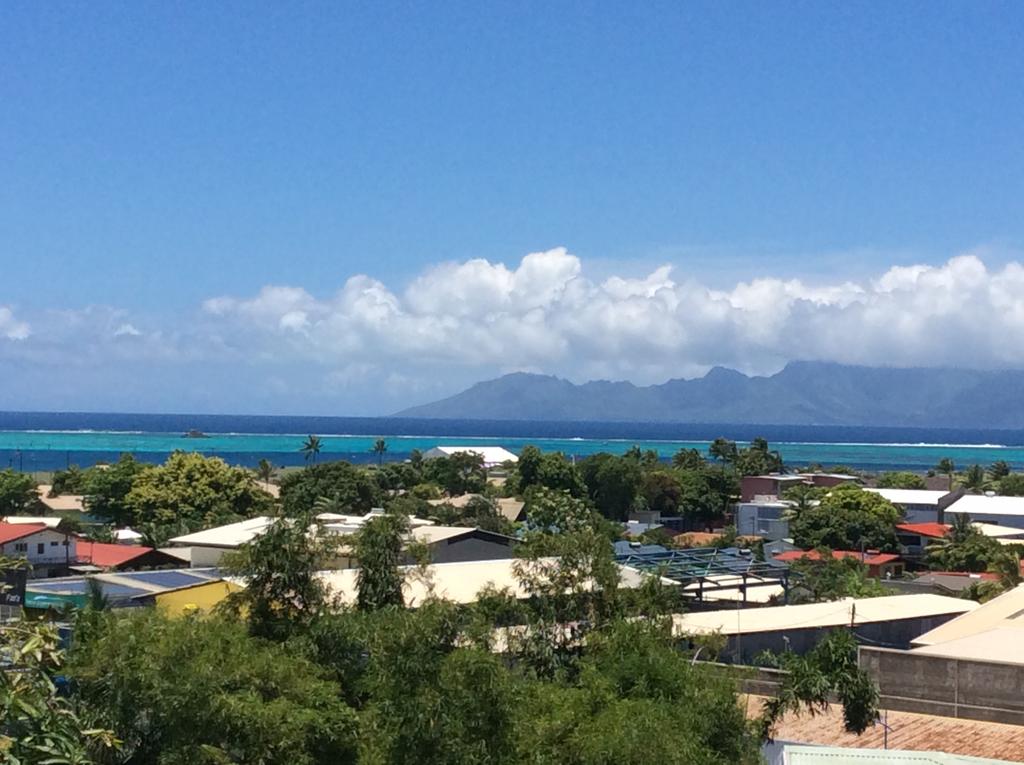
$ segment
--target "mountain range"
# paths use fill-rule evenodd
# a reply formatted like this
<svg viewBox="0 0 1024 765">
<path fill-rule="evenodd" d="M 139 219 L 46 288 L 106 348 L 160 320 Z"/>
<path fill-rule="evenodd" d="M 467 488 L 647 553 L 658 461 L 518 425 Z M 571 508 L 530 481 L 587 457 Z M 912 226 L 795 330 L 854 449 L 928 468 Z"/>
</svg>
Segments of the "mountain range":
<svg viewBox="0 0 1024 765">
<path fill-rule="evenodd" d="M 902 368 L 851 366 L 834 363 L 798 361 L 769 376 L 751 376 L 723 367 L 714 367 L 701 379 L 674 379 L 658 385 L 638 386 L 628 382 L 592 381 L 580 385 L 549 375 L 514 373 L 476 384 L 452 397 L 400 411 L 396 416 L 420 418 L 556 421 L 615 421 L 744 424 L 983 428 L 1024 429 L 1024 370 L 984 371 L 950 368 Z"/>
</svg>

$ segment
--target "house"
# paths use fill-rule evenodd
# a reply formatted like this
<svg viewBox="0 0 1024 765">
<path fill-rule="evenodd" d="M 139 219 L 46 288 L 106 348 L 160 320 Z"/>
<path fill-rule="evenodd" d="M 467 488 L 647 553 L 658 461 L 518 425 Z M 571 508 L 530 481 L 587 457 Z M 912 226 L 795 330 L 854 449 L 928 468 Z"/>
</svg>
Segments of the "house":
<svg viewBox="0 0 1024 765">
<path fill-rule="evenodd" d="M 844 474 L 820 473 L 809 473 L 787 474 L 776 473 L 772 474 L 741 477 L 741 502 L 752 502 L 758 499 L 765 500 L 779 500 L 788 489 L 801 485 L 820 487 L 833 487 L 844 483 L 857 482 L 861 480 L 855 476 Z"/>
<path fill-rule="evenodd" d="M 788 514 L 794 506 L 792 502 L 774 499 L 764 499 L 738 503 L 734 508 L 734 521 L 738 534 L 745 536 L 758 536 L 769 541 L 784 539 L 790 537 Z"/>
<path fill-rule="evenodd" d="M 426 519 L 410 517 L 410 540 L 425 544 L 434 562 L 447 562 L 465 560 L 483 560 L 513 557 L 512 546 L 517 540 L 500 534 L 470 527 L 439 526 Z M 267 529 L 274 519 L 262 516 L 244 521 L 174 538 L 168 541 L 172 547 L 189 549 L 190 563 L 193 568 L 202 568 L 219 565 L 224 555 L 255 539 Z M 368 519 L 378 516 L 381 511 L 372 511 L 364 516 L 349 516 L 327 513 L 317 516 L 320 532 L 346 536 L 356 532 Z M 343 546 L 330 567 L 342 569 L 357 565 L 348 548 Z"/>
<path fill-rule="evenodd" d="M 30 583 L 26 589 L 25 608 L 45 610 L 53 609 L 60 610 L 84 606 L 91 597 L 90 587 L 96 587 L 111 608 L 125 608 L 154 606 L 170 615 L 184 615 L 200 611 L 208 612 L 229 594 L 240 589 L 238 584 L 224 580 L 215 570 L 184 569 L 138 572 L 122 572 L 63 578 Z"/>
<path fill-rule="evenodd" d="M 948 622 L 920 635 L 913 640 L 914 652 L 918 654 L 954 656 L 961 658 L 1024 664 L 1024 585 L 1020 585 Z"/>
<path fill-rule="evenodd" d="M 439 445 L 423 453 L 423 459 L 433 459 L 451 456 L 458 453 L 468 453 L 478 455 L 482 458 L 484 467 L 489 468 L 499 466 L 507 462 L 514 463 L 518 461 L 518 456 L 502 447 L 492 446 L 481 446 Z"/>
<path fill-rule="evenodd" d="M 1017 528 L 1024 528 L 1024 497 L 964 494 L 960 496 L 945 509 L 946 521 L 952 514 L 965 514 L 973 521 L 1007 526 Z"/>
<path fill-rule="evenodd" d="M 868 488 L 864 490 L 878 494 L 902 510 L 906 521 L 910 523 L 925 522 L 944 522 L 944 511 L 962 496 L 962 490 L 951 491 L 907 489 Z"/>
<path fill-rule="evenodd" d="M 680 636 L 720 634 L 728 639 L 724 655 L 734 662 L 747 663 L 764 650 L 777 653 L 789 649 L 799 654 L 806 653 L 833 629 L 853 627 L 858 638 L 870 644 L 905 647 L 916 637 L 978 607 L 977 603 L 967 600 L 930 594 L 911 594 L 855 599 L 849 598 L 831 602 L 698 612 L 673 615 L 673 633 Z"/>
<path fill-rule="evenodd" d="M 79 538 L 77 542 L 76 564 L 71 567 L 81 573 L 91 570 L 95 571 L 106 570 L 130 570 L 135 569 L 180 566 L 180 559 L 149 547 L 134 545 L 101 543 Z"/>
<path fill-rule="evenodd" d="M 511 559 L 435 563 L 424 567 L 411 566 L 401 567 L 404 575 L 403 593 L 407 607 L 417 607 L 432 596 L 462 604 L 476 603 L 481 592 L 491 588 L 508 592 L 517 599 L 528 599 L 531 594 L 516 574 L 517 560 Z M 319 572 L 318 577 L 327 585 L 330 592 L 341 604 L 350 605 L 356 602 L 358 591 L 358 569 Z M 645 580 L 645 574 L 630 568 L 619 565 L 620 587 L 637 589 Z M 547 566 L 556 566 L 557 558 L 538 560 L 539 571 L 543 572 Z M 672 586 L 673 582 L 663 579 L 663 585 Z"/>
<path fill-rule="evenodd" d="M 933 541 L 944 538 L 952 527 L 948 524 L 933 522 L 923 522 L 919 523 L 901 523 L 896 526 L 897 538 L 905 554 L 912 557 L 918 557 L 924 554 L 928 545 Z M 971 525 L 984 535 L 995 538 L 1004 544 L 1024 544 L 1024 529 L 1015 528 L 996 524 L 975 522 Z"/>
<path fill-rule="evenodd" d="M 76 560 L 76 540 L 74 536 L 66 535 L 43 523 L 14 523 L 0 522 L 0 556 L 27 559 L 32 567 L 30 577 L 50 577 L 66 572 L 68 565 Z"/>
<path fill-rule="evenodd" d="M 845 559 L 855 559 L 860 561 L 868 567 L 868 575 L 873 578 L 888 579 L 902 577 L 904 567 L 899 555 L 874 551 L 859 552 L 855 551 L 832 551 L 832 557 L 838 560 Z M 820 560 L 821 554 L 816 550 L 798 550 L 784 552 L 774 556 L 775 561 L 789 563 L 802 559 Z"/>
<path fill-rule="evenodd" d="M 68 494 L 50 496 L 52 485 L 42 484 L 37 487 L 39 500 L 50 512 L 58 514 L 86 513 L 84 495 Z"/>
</svg>

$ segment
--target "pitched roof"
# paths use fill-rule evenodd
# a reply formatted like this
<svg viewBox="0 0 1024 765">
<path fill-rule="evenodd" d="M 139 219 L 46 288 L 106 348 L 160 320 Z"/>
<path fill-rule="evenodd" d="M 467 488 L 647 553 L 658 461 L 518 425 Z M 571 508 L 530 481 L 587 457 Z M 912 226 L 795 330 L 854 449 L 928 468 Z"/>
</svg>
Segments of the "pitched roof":
<svg viewBox="0 0 1024 765">
<path fill-rule="evenodd" d="M 939 491 L 912 489 L 867 488 L 864 490 L 878 494 L 894 504 L 911 505 L 932 505 L 937 507 L 941 499 L 947 496 L 951 492 L 945 491 Z"/>
<path fill-rule="evenodd" d="M 512 462 L 518 462 L 518 456 L 500 446 L 451 445 L 438 445 L 424 453 L 423 457 L 427 459 L 442 456 L 450 456 L 457 453 L 469 453 L 479 455 L 482 459 L 485 465 L 497 465 L 507 461 Z"/>
<path fill-rule="evenodd" d="M 834 559 L 840 559 L 853 558 L 861 561 L 866 565 L 881 565 L 899 560 L 900 556 L 896 554 L 873 552 L 844 551 L 834 550 L 831 554 Z M 813 560 L 819 560 L 821 556 L 817 550 L 794 550 L 784 552 L 774 556 L 775 561 L 789 562 L 806 558 Z"/>
<path fill-rule="evenodd" d="M 85 563 L 104 568 L 112 568 L 122 565 L 153 551 L 153 548 L 142 546 L 103 543 L 80 539 L 76 543 L 77 560 L 81 563 Z"/>
<path fill-rule="evenodd" d="M 915 594 L 839 600 L 830 602 L 708 612 L 690 612 L 673 616 L 673 631 L 677 634 L 709 634 L 717 631 L 727 635 L 815 628 L 849 625 L 852 617 L 855 625 L 952 614 L 963 614 L 978 608 L 978 604 L 969 600 L 932 594 Z"/>
<path fill-rule="evenodd" d="M 1024 516 L 1024 497 L 973 495 L 963 495 L 945 509 L 947 516 L 953 514 L 966 514 L 970 516 L 975 514 L 988 515 Z"/>
<path fill-rule="evenodd" d="M 940 626 L 920 636 L 911 642 L 914 646 L 933 645 L 972 636 L 995 629 L 1014 629 L 1020 637 L 1024 639 L 1024 584 L 1015 588 Z"/>
<path fill-rule="evenodd" d="M 23 538 L 48 529 L 47 524 L 37 523 L 15 524 L 0 522 L 0 544 L 4 544 L 10 542 Z"/>
<path fill-rule="evenodd" d="M 859 735 L 845 732 L 842 706 L 833 703 L 828 709 L 814 715 L 789 713 L 783 716 L 776 730 L 776 740 L 831 746 L 841 746 L 867 750 L 896 749 L 919 751 L 937 751 L 957 755 L 1015 760 L 1024 749 L 1024 726 L 1020 726 L 895 711 L 884 712 L 885 718 Z M 765 697 L 747 695 L 743 700 L 748 717 L 753 718 L 760 715 Z M 925 765 L 928 760 L 909 760 Z"/>
<path fill-rule="evenodd" d="M 57 512 L 85 512 L 84 500 L 84 496 L 75 494 L 63 494 L 51 497 L 49 494 L 52 489 L 52 485 L 42 484 L 37 487 L 37 491 L 41 502 L 52 511 Z"/>
<path fill-rule="evenodd" d="M 896 525 L 896 530 L 931 538 L 940 539 L 946 536 L 950 528 L 949 524 L 942 524 L 934 522 L 923 522 L 921 523 L 905 523 Z"/>
</svg>

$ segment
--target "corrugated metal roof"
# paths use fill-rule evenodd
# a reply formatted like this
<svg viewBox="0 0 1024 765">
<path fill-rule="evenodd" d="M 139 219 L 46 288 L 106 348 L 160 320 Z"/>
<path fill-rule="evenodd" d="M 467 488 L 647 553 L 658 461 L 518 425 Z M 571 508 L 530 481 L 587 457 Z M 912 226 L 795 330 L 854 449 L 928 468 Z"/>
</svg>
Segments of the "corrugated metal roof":
<svg viewBox="0 0 1024 765">
<path fill-rule="evenodd" d="M 926 751 L 854 749 L 848 748 L 798 745 L 787 745 L 784 749 L 783 765 L 1003 765 L 1009 761 Z"/>
<path fill-rule="evenodd" d="M 868 488 L 866 490 L 880 495 L 894 504 L 909 505 L 932 505 L 937 507 L 940 500 L 948 495 L 949 491 L 940 491 L 912 489 Z"/>
<path fill-rule="evenodd" d="M 1024 497 L 973 495 L 963 495 L 944 510 L 948 518 L 951 514 L 986 515 L 1024 516 Z"/>
<path fill-rule="evenodd" d="M 12 524 L 0 521 L 0 544 L 12 542 L 48 529 L 48 525 L 40 523 Z"/>
<path fill-rule="evenodd" d="M 1019 586 L 936 628 L 920 636 L 911 643 L 916 646 L 934 645 L 973 636 L 995 629 L 1006 628 L 1016 630 L 1020 640 L 1024 640 L 1024 598 L 1024 584 Z"/>
<path fill-rule="evenodd" d="M 674 616 L 674 631 L 678 634 L 705 634 L 717 632 L 728 635 L 746 633 L 842 626 L 851 624 L 855 625 L 950 614 L 963 614 L 979 607 L 972 601 L 932 594 L 909 594 L 872 598 L 846 599 L 832 602 L 698 613 L 678 614 Z"/>
</svg>

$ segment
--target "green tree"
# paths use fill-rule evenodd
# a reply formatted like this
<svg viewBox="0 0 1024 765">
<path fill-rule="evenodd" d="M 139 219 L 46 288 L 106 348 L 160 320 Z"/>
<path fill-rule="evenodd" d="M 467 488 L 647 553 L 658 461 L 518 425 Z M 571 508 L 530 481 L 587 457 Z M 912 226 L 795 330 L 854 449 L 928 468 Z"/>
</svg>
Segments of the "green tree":
<svg viewBox="0 0 1024 765">
<path fill-rule="evenodd" d="M 738 456 L 738 450 L 735 442 L 724 438 L 718 437 L 710 445 L 708 451 L 709 455 L 714 459 L 727 464 L 731 464 L 735 462 Z"/>
<path fill-rule="evenodd" d="M 673 466 L 685 470 L 702 470 L 706 467 L 707 461 L 698 449 L 692 448 L 682 448 L 673 456 L 672 461 Z"/>
<path fill-rule="evenodd" d="M 667 516 L 676 515 L 683 498 L 683 487 L 679 477 L 676 472 L 669 470 L 653 470 L 645 473 L 642 479 L 640 491 L 649 509 Z"/>
<path fill-rule="evenodd" d="M 372 611 L 388 607 L 402 607 L 404 603 L 403 587 L 405 578 L 399 567 L 409 529 L 408 519 L 398 515 L 388 514 L 367 520 L 353 537 L 353 548 L 359 567 L 357 578 L 357 605 L 361 610 Z"/>
<path fill-rule="evenodd" d="M 260 458 L 256 471 L 257 476 L 263 483 L 265 487 L 269 488 L 272 477 L 273 478 L 275 471 L 274 465 L 267 458 Z"/>
<path fill-rule="evenodd" d="M 54 680 L 64 664 L 64 653 L 59 647 L 59 635 L 55 626 L 41 622 L 30 622 L 18 619 L 0 624 L 0 653 L 3 657 L 4 667 L 0 674 L 0 762 L 16 765 L 85 765 L 91 762 L 90 752 L 105 753 L 117 747 L 119 743 L 111 732 L 84 722 L 65 698 L 58 693 Z M 0 569 L 9 569 L 13 564 L 0 558 Z"/>
<path fill-rule="evenodd" d="M 482 456 L 474 452 L 457 452 L 449 456 L 435 458 L 426 462 L 424 473 L 427 478 L 438 485 L 450 496 L 459 496 L 466 493 L 478 493 L 486 487 L 487 475 Z"/>
<path fill-rule="evenodd" d="M 901 513 L 895 506 L 876 493 L 865 491 L 854 484 L 835 486 L 820 500 L 819 505 L 806 509 L 790 522 L 790 530 L 796 545 L 805 549 L 825 547 L 838 550 L 858 550 L 862 548 L 877 548 L 885 550 L 896 550 L 898 546 L 895 535 L 895 525 L 900 521 Z"/>
<path fill-rule="evenodd" d="M 147 466 L 134 477 L 131 490 L 123 500 L 132 522 L 137 524 L 152 523 L 157 525 L 184 524 L 190 529 L 207 528 L 256 516 L 269 514 L 273 509 L 274 503 L 271 497 L 258 487 L 251 472 L 242 468 L 230 466 L 220 458 L 203 456 L 197 453 L 176 451 L 160 466 Z"/>
<path fill-rule="evenodd" d="M 310 434 L 299 448 L 299 451 L 302 453 L 307 464 L 311 463 L 316 464 L 317 460 L 322 448 L 322 440 L 320 437 Z"/>
<path fill-rule="evenodd" d="M 878 476 L 876 483 L 877 488 L 898 489 L 926 489 L 926 483 L 923 477 L 915 473 L 907 471 L 891 471 L 885 472 Z"/>
<path fill-rule="evenodd" d="M 990 464 L 987 470 L 988 475 L 991 481 L 996 483 L 1010 474 L 1011 470 L 1009 463 L 1003 460 L 999 460 Z"/>
<path fill-rule="evenodd" d="M 832 632 L 803 657 L 790 652 L 782 654 L 775 663 L 786 672 L 775 697 L 765 700 L 758 726 L 763 739 L 770 739 L 778 722 L 787 712 L 798 713 L 806 708 L 812 715 L 827 710 L 832 696 L 836 696 L 843 707 L 844 724 L 847 731 L 859 735 L 878 720 L 879 693 L 869 674 L 857 665 L 857 642 L 848 630 L 840 629 Z"/>
<path fill-rule="evenodd" d="M 135 478 L 146 467 L 129 454 L 122 454 L 115 464 L 104 466 L 97 466 L 87 470 L 83 490 L 85 497 L 84 504 L 90 514 L 117 527 L 131 526 L 134 520 L 132 511 L 125 500 L 133 487 Z"/>
<path fill-rule="evenodd" d="M 936 473 L 948 476 L 948 486 L 949 492 L 953 490 L 956 469 L 954 461 L 950 458 L 944 457 L 937 463 L 934 469 Z"/>
<path fill-rule="evenodd" d="M 63 494 L 83 494 L 85 489 L 86 479 L 86 472 L 82 470 L 76 465 L 71 465 L 65 470 L 59 470 L 54 472 L 51 484 L 50 497 L 59 496 Z"/>
<path fill-rule="evenodd" d="M 378 462 L 378 466 L 382 465 L 385 453 L 387 452 L 388 448 L 386 440 L 382 438 L 377 438 L 375 441 L 371 450 L 377 457 Z"/>
<path fill-rule="evenodd" d="M 637 460 L 605 453 L 599 453 L 587 457 L 579 463 L 580 473 L 586 486 L 589 497 L 598 511 L 604 516 L 612 520 L 626 520 L 637 496 L 639 495 L 643 472 Z"/>
<path fill-rule="evenodd" d="M 959 477 L 958 482 L 965 489 L 972 492 L 980 493 L 986 490 L 990 484 L 985 471 L 981 465 L 975 464 L 968 467 Z"/>
<path fill-rule="evenodd" d="M 820 549 L 816 553 L 793 562 L 790 567 L 791 572 L 798 575 L 798 593 L 804 593 L 793 598 L 791 602 L 818 602 L 839 600 L 845 598 L 863 598 L 883 596 L 889 594 L 879 581 L 868 576 L 868 567 L 858 559 L 850 557 L 834 558 L 830 550 Z"/>
<path fill-rule="evenodd" d="M 226 571 L 245 580 L 247 586 L 230 596 L 226 608 L 237 613 L 247 612 L 251 631 L 257 636 L 280 639 L 307 628 L 313 620 L 324 613 L 328 604 L 328 590 L 316 573 L 325 568 L 338 550 L 339 540 L 337 536 L 320 528 L 310 515 L 296 517 L 276 516 L 265 531 L 227 557 L 224 564 Z"/>
<path fill-rule="evenodd" d="M 779 473 L 784 472 L 785 467 L 780 453 L 770 449 L 768 442 L 762 438 L 755 438 L 747 448 L 739 450 L 732 461 L 740 475 L 757 475 Z"/>
<path fill-rule="evenodd" d="M 798 517 L 806 511 L 816 506 L 827 492 L 825 488 L 806 484 L 799 484 L 784 490 L 783 499 L 793 504 L 786 516 L 791 520 Z"/>
<path fill-rule="evenodd" d="M 932 541 L 926 549 L 926 557 L 929 567 L 935 570 L 946 571 L 985 572 L 1002 549 L 998 541 L 983 534 L 974 526 L 966 514 L 957 514 L 952 517 L 949 531 L 944 538 Z"/>
<path fill-rule="evenodd" d="M 30 475 L 22 473 L 9 469 L 0 470 L 0 518 L 12 515 L 25 514 L 38 504 L 37 484 Z"/>
<path fill-rule="evenodd" d="M 364 514 L 383 504 L 383 494 L 379 484 L 369 472 L 342 461 L 311 465 L 304 470 L 290 472 L 281 479 L 280 486 L 281 501 L 285 514 L 297 516 L 309 512 L 320 498 L 326 497 L 336 501 L 338 508 L 352 514 Z"/>
<path fill-rule="evenodd" d="M 998 494 L 1005 496 L 1024 496 L 1024 474 L 1018 473 L 1012 473 L 1000 479 L 998 483 Z"/>
<path fill-rule="evenodd" d="M 267 765 L 315 765 L 321 763 L 355 763 L 357 714 L 341 700 L 338 686 L 320 669 L 291 647 L 252 638 L 243 624 L 219 619 L 170 619 L 155 611 L 124 615 L 112 610 L 98 626 L 96 636 L 77 647 L 69 668 L 81 702 L 95 722 L 112 728 L 124 742 L 121 762 L 160 765 L 259 763 Z"/>
<path fill-rule="evenodd" d="M 574 497 L 567 491 L 550 489 L 543 487 L 535 487 L 527 494 L 525 503 L 526 523 L 528 528 L 537 531 L 553 533 L 572 533 L 592 526 L 593 511 L 586 501 Z"/>
</svg>

